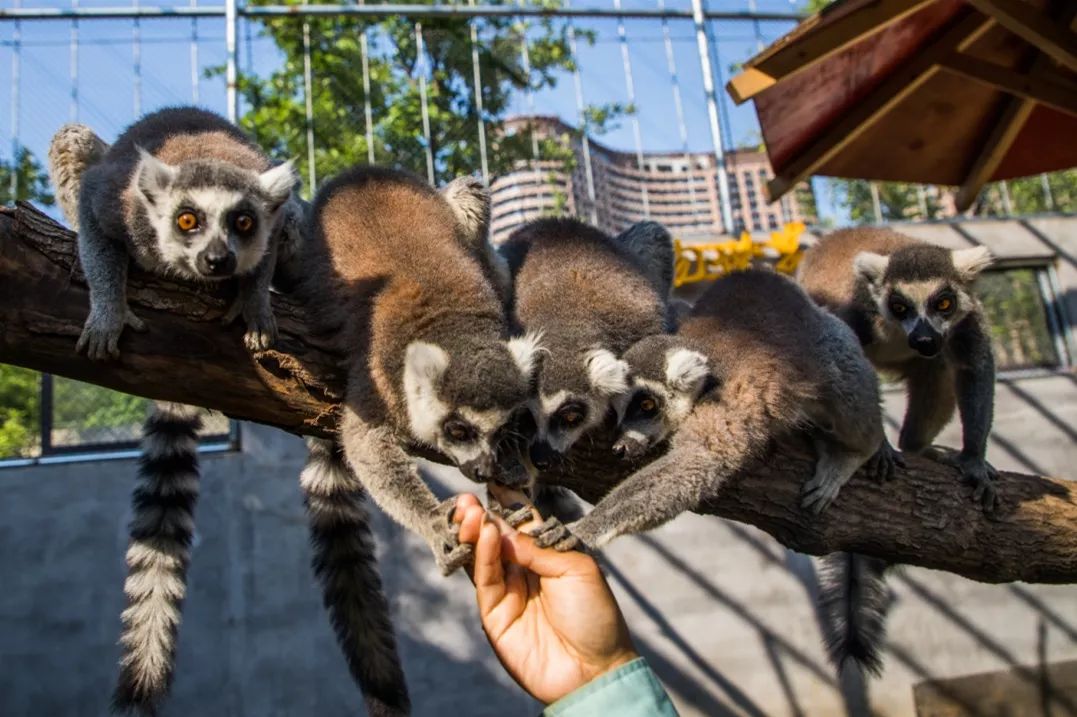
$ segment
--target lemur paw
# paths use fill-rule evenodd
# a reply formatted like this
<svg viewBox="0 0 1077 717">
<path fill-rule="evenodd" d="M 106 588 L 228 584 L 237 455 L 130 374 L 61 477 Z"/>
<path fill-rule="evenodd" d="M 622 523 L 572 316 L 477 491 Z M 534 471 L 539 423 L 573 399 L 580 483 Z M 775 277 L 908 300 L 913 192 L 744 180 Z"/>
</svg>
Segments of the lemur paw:
<svg viewBox="0 0 1077 717">
<path fill-rule="evenodd" d="M 459 543 L 457 537 L 460 527 L 454 523 L 452 519 L 456 503 L 456 498 L 452 497 L 440 503 L 432 512 L 431 520 L 434 534 L 437 538 L 432 546 L 435 556 L 435 560 L 443 575 L 448 576 L 459 568 L 470 564 L 473 560 L 473 546 Z"/>
<path fill-rule="evenodd" d="M 247 329 L 244 335 L 244 344 L 249 351 L 260 351 L 270 349 L 276 341 L 278 334 L 277 327 L 274 316 L 270 313 L 253 322 L 248 320 Z"/>
<path fill-rule="evenodd" d="M 842 487 L 842 483 L 826 476 L 816 476 L 809 480 L 803 487 L 802 494 L 801 507 L 811 511 L 818 515 L 825 511 L 836 498 Z"/>
<path fill-rule="evenodd" d="M 581 548 L 582 544 L 579 538 L 572 533 L 557 517 L 550 517 L 537 527 L 525 532 L 535 538 L 536 546 L 543 548 L 552 548 L 560 553 Z"/>
<path fill-rule="evenodd" d="M 985 513 L 992 513 L 999 508 L 1000 502 L 995 483 L 998 476 L 997 470 L 983 458 L 944 448 L 932 446 L 923 454 L 942 464 L 956 468 L 960 471 L 963 482 L 974 487 L 972 499 L 981 504 Z"/>
<path fill-rule="evenodd" d="M 906 468 L 906 462 L 902 454 L 894 448 L 885 438 L 878 450 L 864 465 L 864 470 L 868 476 L 879 482 L 889 481 L 895 478 L 895 471 L 897 467 Z"/>
<path fill-rule="evenodd" d="M 120 354 L 118 342 L 126 325 L 137 331 L 142 331 L 146 329 L 145 323 L 126 307 L 122 315 L 111 312 L 92 312 L 87 319 L 76 345 L 76 352 L 86 354 L 91 360 L 100 361 L 119 358 Z"/>
</svg>

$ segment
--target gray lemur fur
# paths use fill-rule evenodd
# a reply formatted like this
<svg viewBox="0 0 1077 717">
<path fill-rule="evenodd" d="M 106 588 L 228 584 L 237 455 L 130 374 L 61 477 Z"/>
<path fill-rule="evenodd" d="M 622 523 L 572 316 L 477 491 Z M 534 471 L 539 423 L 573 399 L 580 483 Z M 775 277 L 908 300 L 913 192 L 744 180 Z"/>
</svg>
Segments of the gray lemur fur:
<svg viewBox="0 0 1077 717">
<path fill-rule="evenodd" d="M 825 509 L 856 470 L 870 461 L 870 472 L 886 477 L 892 469 L 891 454 L 883 436 L 877 383 L 850 330 L 816 305 L 791 281 L 770 271 L 748 270 L 720 279 L 698 300 L 677 334 L 647 337 L 624 355 L 634 374 L 629 407 L 641 392 L 656 400 L 649 421 L 659 428 L 645 430 L 640 419 L 632 421 L 633 440 L 649 445 L 670 439 L 670 451 L 625 480 L 597 504 L 587 516 L 568 526 L 572 534 L 594 549 L 623 534 L 650 530 L 716 496 L 728 477 L 764 453 L 772 439 L 794 430 L 809 430 L 818 455 L 815 474 L 804 486 L 803 506 L 817 513 Z"/>
<path fill-rule="evenodd" d="M 112 146 L 107 146 L 86 127 L 67 125 L 56 134 L 50 148 L 50 169 L 62 208 L 79 231 L 79 256 L 90 290 L 91 311 L 76 348 L 96 360 L 119 357 L 118 341 L 125 325 L 141 331 L 146 326 L 126 305 L 127 266 L 132 261 L 148 272 L 199 282 L 214 282 L 235 278 L 239 284 L 239 297 L 225 318 L 229 322 L 242 314 L 248 326 L 244 341 L 253 350 L 267 348 L 277 336 L 269 299 L 269 288 L 275 265 L 281 227 L 293 208 L 288 206 L 297 180 L 290 164 L 274 166 L 245 134 L 222 118 L 200 109 L 180 107 L 153 112 L 126 129 Z M 183 229 L 176 223 L 189 214 L 197 219 L 191 230 Z M 252 221 L 249 230 L 238 223 Z M 77 205 L 77 222 L 71 213 Z M 78 200 L 72 200 L 77 185 Z"/>
<path fill-rule="evenodd" d="M 845 321 L 857 334 L 869 359 L 877 369 L 901 376 L 906 381 L 908 404 L 899 439 L 900 450 L 926 454 L 959 467 L 965 480 L 975 486 L 974 497 L 990 512 L 998 502 L 994 487 L 995 469 L 986 462 L 986 448 L 993 416 L 995 364 L 982 310 L 971 289 L 976 276 L 994 261 L 985 247 L 951 251 L 884 229 L 852 229 L 832 233 L 807 253 L 798 270 L 798 280 L 813 298 Z M 953 415 L 955 405 L 961 416 L 964 446 L 956 458 L 931 449 L 931 443 Z M 950 299 L 948 311 L 938 311 L 940 299 Z M 895 303 L 903 307 L 900 318 L 893 313 Z"/>
<path fill-rule="evenodd" d="M 349 370 L 339 437 L 347 462 L 377 504 L 395 520 L 427 540 L 440 567 L 446 574 L 470 560 L 470 547 L 458 545 L 450 520 L 452 501 L 439 502 L 422 479 L 408 449 L 419 444 L 441 452 L 474 481 L 501 480 L 499 448 L 508 427 L 529 398 L 539 345 L 533 336 L 511 338 L 503 302 L 476 247 L 475 225 L 461 220 L 461 210 L 411 174 L 373 167 L 355 167 L 332 180 L 320 190 L 313 205 L 309 248 L 304 254 L 306 280 L 299 290 L 315 329 L 330 337 L 335 350 L 346 358 Z"/>
<path fill-rule="evenodd" d="M 170 109 L 150 115 L 127 130 L 111 148 L 84 125 L 65 125 L 54 135 L 49 152 L 50 173 L 62 211 L 79 234 L 80 255 L 91 290 L 91 302 L 96 308 L 79 343 L 96 359 L 115 354 L 118 335 L 94 336 L 101 315 L 126 316 L 129 323 L 141 328 L 141 323 L 126 307 L 124 296 L 127 263 L 130 259 L 159 274 L 189 276 L 193 267 L 186 265 L 153 221 L 149 221 L 146 201 L 159 208 L 169 189 L 181 187 L 185 160 L 201 161 L 198 192 L 233 193 L 238 182 L 257 183 L 254 201 L 279 203 L 276 195 L 267 197 L 258 172 L 270 171 L 287 198 L 295 181 L 289 167 L 273 170 L 248 139 L 218 117 L 193 109 Z M 168 691 L 173 677 L 175 649 L 199 487 L 198 444 L 199 408 L 160 402 L 145 424 L 138 486 L 134 493 L 126 589 L 128 605 L 123 614 L 121 671 L 113 699 L 113 709 L 153 714 Z M 247 301 L 268 307 L 268 276 L 277 239 L 273 235 L 276 210 L 255 206 L 249 210 L 271 226 L 244 244 L 245 256 L 235 264 L 256 267 L 259 280 L 248 283 L 260 295 Z M 213 161 L 203 161 L 214 149 L 226 159 L 233 155 L 254 170 L 235 165 L 222 167 L 227 181 L 216 188 Z M 169 157 L 180 169 L 141 154 L 147 148 Z M 272 328 L 272 315 L 260 323 L 258 341 L 265 339 L 262 329 Z M 147 173 L 165 181 L 146 186 Z M 190 138 L 205 139 L 201 148 Z"/>
<path fill-rule="evenodd" d="M 995 509 L 994 470 L 985 460 L 986 445 L 993 414 L 994 362 L 980 306 L 970 290 L 976 275 L 991 263 L 991 256 L 983 247 L 954 251 L 936 247 L 886 229 L 852 229 L 832 233 L 807 253 L 798 270 L 798 280 L 814 300 L 844 320 L 857 334 L 867 356 L 878 370 L 901 376 L 907 383 L 908 405 L 899 440 L 900 450 L 924 453 L 957 466 L 975 487 L 973 496 L 988 511 Z M 851 553 L 838 553 L 823 557 L 820 603 L 827 621 L 826 643 L 831 658 L 840 669 L 850 660 L 876 675 L 882 668 L 880 649 L 885 635 L 885 620 L 890 601 L 885 579 L 888 562 Z M 961 413 L 965 446 L 956 459 L 932 449 L 930 444 L 953 414 L 956 403 Z M 952 298 L 953 308 L 948 313 L 936 310 L 939 298 Z M 900 318 L 891 309 L 891 300 L 900 300 L 904 307 Z"/>
<path fill-rule="evenodd" d="M 563 459 L 577 440 L 609 419 L 613 401 L 627 389 L 628 367 L 618 356 L 641 338 L 666 331 L 668 283 L 646 256 L 642 258 L 633 250 L 654 243 L 659 235 L 669 244 L 669 234 L 653 223 L 636 224 L 617 239 L 574 219 L 542 219 L 530 222 L 514 232 L 501 248 L 513 276 L 513 309 L 515 321 L 525 329 L 541 333 L 543 346 L 532 410 L 536 424 L 535 435 L 529 450 L 530 462 L 539 470 L 548 469 L 553 461 Z"/>
</svg>

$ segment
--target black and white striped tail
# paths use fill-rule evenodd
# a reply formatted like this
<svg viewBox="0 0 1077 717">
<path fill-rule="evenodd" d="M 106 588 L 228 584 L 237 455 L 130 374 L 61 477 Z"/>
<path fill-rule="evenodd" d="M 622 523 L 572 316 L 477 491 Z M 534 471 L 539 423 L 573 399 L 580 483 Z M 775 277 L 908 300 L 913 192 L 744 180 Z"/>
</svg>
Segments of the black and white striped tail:
<svg viewBox="0 0 1077 717">
<path fill-rule="evenodd" d="M 323 588 L 324 603 L 353 677 L 360 685 L 370 717 L 398 717 L 410 714 L 410 702 L 386 600 L 377 568 L 374 542 L 364 505 L 365 493 L 334 444 L 328 440 L 309 439 L 310 456 L 299 480 L 305 494 L 313 550 L 313 569 Z"/>
<path fill-rule="evenodd" d="M 878 676 L 882 669 L 882 651 L 885 639 L 885 622 L 890 603 L 889 593 L 885 580 L 885 573 L 891 565 L 885 561 L 859 554 L 840 552 L 825 556 L 822 560 L 820 604 L 823 612 L 824 637 L 830 659 L 840 671 L 850 659 L 867 671 Z"/>
<path fill-rule="evenodd" d="M 123 630 L 120 640 L 123 650 L 120 674 L 113 698 L 113 711 L 153 715 L 171 686 L 180 613 L 186 590 L 186 575 L 194 526 L 193 513 L 199 492 L 197 433 L 202 423 L 198 408 L 172 403 L 159 403 L 145 425 L 138 483 L 133 493 L 133 518 L 130 528 L 130 542 L 126 557 L 128 573 L 124 589 L 128 605 L 122 614 Z"/>
</svg>

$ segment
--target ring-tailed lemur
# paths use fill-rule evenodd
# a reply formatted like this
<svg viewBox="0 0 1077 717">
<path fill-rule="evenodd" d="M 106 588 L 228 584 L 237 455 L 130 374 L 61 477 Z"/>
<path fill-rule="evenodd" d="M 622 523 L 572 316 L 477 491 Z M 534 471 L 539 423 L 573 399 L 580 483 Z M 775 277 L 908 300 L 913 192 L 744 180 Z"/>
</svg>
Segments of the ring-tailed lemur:
<svg viewBox="0 0 1077 717">
<path fill-rule="evenodd" d="M 587 516 L 568 526 L 570 533 L 594 549 L 621 535 L 652 529 L 716 495 L 727 478 L 765 450 L 772 439 L 793 430 L 809 429 L 818 455 L 814 476 L 804 485 L 802 505 L 818 513 L 826 508 L 857 469 L 870 462 L 870 471 L 883 476 L 892 470 L 891 454 L 883 436 L 877 382 L 852 333 L 839 321 L 818 307 L 791 281 L 769 270 L 749 270 L 721 278 L 698 300 L 676 335 L 652 336 L 636 344 L 624 355 L 633 370 L 633 387 L 622 420 L 623 435 L 642 451 L 659 441 L 670 439 L 670 451 L 632 475 L 603 498 Z"/>
<path fill-rule="evenodd" d="M 565 457 L 576 440 L 608 419 L 613 399 L 627 390 L 628 366 L 618 356 L 641 338 L 667 330 L 668 281 L 662 271 L 635 253 L 639 245 L 671 244 L 668 233 L 658 225 L 649 222 L 632 227 L 619 238 L 612 238 L 595 228 L 573 219 L 538 219 L 515 231 L 501 249 L 513 276 L 513 308 L 516 321 L 526 330 L 542 332 L 544 353 L 540 361 L 533 411 L 537 428 L 529 449 L 530 462 L 541 472 Z M 665 292 L 658 288 L 666 281 Z"/>
<path fill-rule="evenodd" d="M 149 115 L 125 130 L 111 148 L 85 125 L 65 125 L 53 138 L 49 150 L 50 172 L 63 213 L 78 233 L 80 259 L 90 288 L 91 312 L 76 348 L 97 360 L 118 356 L 118 341 L 125 324 L 141 330 L 145 325 L 126 306 L 126 275 L 130 260 L 152 273 L 203 282 L 239 279 L 239 295 L 226 320 L 241 314 L 248 320 L 245 341 L 251 349 L 268 347 L 276 332 L 269 300 L 269 284 L 283 223 L 294 213 L 290 200 L 297 179 L 289 164 L 275 166 L 242 132 L 216 115 L 194 108 L 170 108 Z M 145 424 L 139 486 L 134 491 L 127 580 L 121 672 L 113 700 L 114 709 L 153 712 L 170 687 L 173 672 L 176 634 L 183 597 L 198 486 L 197 431 L 201 422 L 198 408 L 159 402 Z"/>
<path fill-rule="evenodd" d="M 931 442 L 952 416 L 956 404 L 961 414 L 964 446 L 956 461 L 941 453 L 933 457 L 958 466 L 964 478 L 975 486 L 973 496 L 988 512 L 998 504 L 993 482 L 996 473 L 984 457 L 993 414 L 994 361 L 980 306 L 970 289 L 975 277 L 993 261 L 984 247 L 951 251 L 884 229 L 860 228 L 831 233 L 807 253 L 798 270 L 798 280 L 816 302 L 834 312 L 855 331 L 868 358 L 877 369 L 905 379 L 909 401 L 899 440 L 900 450 L 929 453 Z M 881 669 L 880 653 L 889 601 L 884 576 L 890 565 L 885 561 L 851 553 L 836 553 L 823 558 L 820 603 L 828 617 L 827 645 L 832 659 L 840 667 L 850 658 L 877 675 Z"/>
<path fill-rule="evenodd" d="M 477 481 L 501 479 L 498 448 L 515 414 L 526 407 L 539 346 L 534 334 L 511 339 L 502 301 L 458 211 L 430 187 L 410 174 L 376 167 L 354 167 L 321 188 L 314 202 L 311 245 L 305 253 L 307 279 L 300 291 L 315 327 L 333 338 L 337 351 L 348 358 L 350 369 L 338 436 L 349 464 L 377 504 L 395 520 L 427 540 L 441 569 L 447 574 L 470 559 L 470 547 L 458 545 L 449 519 L 454 501 L 438 502 L 405 449 L 418 444 L 433 448 L 452 460 L 466 476 Z"/>
</svg>

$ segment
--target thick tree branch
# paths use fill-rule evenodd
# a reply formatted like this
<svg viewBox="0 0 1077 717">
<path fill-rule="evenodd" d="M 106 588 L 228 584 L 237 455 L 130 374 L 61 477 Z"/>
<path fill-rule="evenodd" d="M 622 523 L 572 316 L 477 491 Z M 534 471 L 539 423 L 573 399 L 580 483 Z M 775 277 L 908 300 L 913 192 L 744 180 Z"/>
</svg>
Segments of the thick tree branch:
<svg viewBox="0 0 1077 717">
<path fill-rule="evenodd" d="M 73 352 L 88 308 L 87 290 L 76 264 L 75 236 L 27 204 L 0 212 L 0 362 L 24 366 L 152 398 L 179 401 L 216 409 L 236 418 L 273 425 L 298 434 L 327 436 L 333 428 L 343 385 L 339 362 L 305 331 L 300 308 L 286 296 L 275 296 L 274 303 L 282 334 L 277 348 L 252 357 L 242 346 L 240 325 L 224 327 L 218 322 L 230 298 L 223 289 L 208 290 L 165 281 L 134 272 L 129 283 L 129 302 L 150 328 L 145 334 L 126 333 L 121 341 L 122 359 L 111 364 L 93 364 Z M 998 516 L 988 520 L 971 501 L 955 470 L 914 457 L 895 480 L 882 486 L 859 476 L 851 481 L 825 515 L 818 518 L 798 508 L 799 489 L 814 467 L 810 451 L 802 441 L 791 438 L 730 482 L 722 495 L 699 510 L 755 525 L 795 550 L 816 554 L 848 549 L 899 562 L 945 570 L 981 581 L 1077 582 L 1077 489 L 1073 483 L 1040 476 L 1002 473 L 998 485 L 1004 504 Z M 607 451 L 583 448 L 572 462 L 572 469 L 549 476 L 549 481 L 568 487 L 593 503 L 632 469 L 614 461 Z"/>
</svg>

